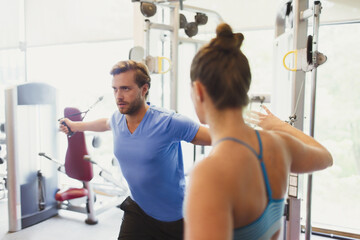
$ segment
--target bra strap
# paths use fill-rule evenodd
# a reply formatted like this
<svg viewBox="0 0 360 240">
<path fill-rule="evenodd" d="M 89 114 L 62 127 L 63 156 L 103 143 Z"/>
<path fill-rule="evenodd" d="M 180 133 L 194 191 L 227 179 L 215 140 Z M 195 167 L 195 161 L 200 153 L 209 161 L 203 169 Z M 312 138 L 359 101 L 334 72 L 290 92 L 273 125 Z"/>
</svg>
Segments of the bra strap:
<svg viewBox="0 0 360 240">
<path fill-rule="evenodd" d="M 273 199 L 272 198 L 272 193 L 268 177 L 265 165 L 263 159 L 263 148 L 261 138 L 259 132 L 256 130 L 255 130 L 257 137 L 259 145 L 259 153 L 258 153 L 249 145 L 243 141 L 233 137 L 225 137 L 219 140 L 213 145 L 214 147 L 220 143 L 227 140 L 236 142 L 243 145 L 254 153 L 257 157 L 260 162 L 262 172 L 268 197 L 269 200 Z"/>
<path fill-rule="evenodd" d="M 262 171 L 265 184 L 267 193 L 268 195 L 268 199 L 271 200 L 272 198 L 272 193 L 270 185 L 269 180 L 266 169 L 263 159 L 263 148 L 262 143 L 259 132 L 256 130 L 255 129 L 258 138 L 259 146 L 259 154 L 258 156 L 260 163 Z"/>
<path fill-rule="evenodd" d="M 259 130 L 255 130 L 257 137 L 259 145 L 259 154 L 257 155 L 260 161 L 263 161 L 263 148 L 262 143 L 259 132 L 257 131 Z"/>
<path fill-rule="evenodd" d="M 253 152 L 257 157 L 258 159 L 260 155 L 249 145 L 241 140 L 238 139 L 233 137 L 224 137 L 219 140 L 213 145 L 214 147 L 220 143 L 224 141 L 233 141 L 245 146 L 247 148 Z"/>
</svg>

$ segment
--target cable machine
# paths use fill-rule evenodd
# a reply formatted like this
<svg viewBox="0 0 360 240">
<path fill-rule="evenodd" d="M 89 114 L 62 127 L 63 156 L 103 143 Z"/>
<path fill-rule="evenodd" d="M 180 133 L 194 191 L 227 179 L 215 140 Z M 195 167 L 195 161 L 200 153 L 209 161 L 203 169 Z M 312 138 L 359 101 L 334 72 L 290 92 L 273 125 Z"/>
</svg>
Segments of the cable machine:
<svg viewBox="0 0 360 240">
<path fill-rule="evenodd" d="M 51 152 L 55 157 L 57 154 L 57 137 L 56 139 L 57 127 L 52 123 L 56 123 L 56 88 L 46 84 L 33 82 L 10 87 L 5 90 L 6 116 L 6 133 L 7 161 L 8 167 L 7 171 L 8 191 L 9 232 L 14 232 L 35 224 L 58 214 L 56 201 L 53 197 L 57 190 L 57 168 L 50 163 L 40 160 L 37 152 L 42 151 Z"/>
<path fill-rule="evenodd" d="M 314 137 L 314 131 L 317 67 L 326 61 L 326 56 L 318 51 L 318 37 L 321 8 L 321 1 L 314 1 L 310 9 L 308 0 L 284 0 L 280 5 L 276 19 L 274 47 L 274 87 L 271 102 L 273 110 L 279 117 L 288 118 L 288 122 L 298 129 L 303 130 L 304 122 L 304 102 L 306 73 L 311 71 L 311 81 L 312 87 L 311 92 L 310 135 Z M 205 13 L 215 15 L 221 23 L 222 17 L 214 11 L 183 5 L 181 1 L 132 1 L 139 5 L 140 11 L 135 9 L 134 15 L 135 21 L 135 28 L 144 29 L 143 33 L 134 38 L 142 47 L 134 47 L 130 52 L 130 59 L 145 61 L 151 73 L 162 74 L 162 57 L 154 57 L 150 55 L 150 31 L 155 30 L 161 30 L 170 32 L 171 46 L 169 63 L 171 63 L 170 72 L 170 108 L 176 111 L 178 110 L 178 95 L 177 91 L 178 83 L 178 46 L 180 42 L 191 42 L 197 44 L 202 44 L 207 42 L 191 38 L 197 34 L 199 24 L 197 20 L 189 23 L 179 11 L 184 10 L 203 14 Z M 300 178 L 296 173 L 289 176 L 288 197 L 285 212 L 284 230 L 283 238 L 293 240 L 300 239 L 301 226 L 300 221 L 300 208 L 301 198 L 299 190 L 302 188 Z M 306 239 L 310 239 L 311 233 L 311 206 L 312 184 L 312 174 L 308 176 L 307 196 Z M 170 24 L 150 22 L 149 17 L 155 16 L 157 6 L 168 8 L 170 12 Z M 309 29 L 308 18 L 312 18 L 312 35 L 308 35 Z M 188 38 L 179 38 L 179 31 L 183 28 Z M 270 96 L 261 100 L 255 95 L 253 101 L 270 101 Z M 199 18 L 204 17 L 202 14 Z"/>
<path fill-rule="evenodd" d="M 164 89 L 167 83 L 163 80 L 168 77 L 169 83 L 169 108 L 177 112 L 179 111 L 179 83 L 178 85 L 179 77 L 182 73 L 178 70 L 181 53 L 179 55 L 179 45 L 184 43 L 194 45 L 194 55 L 199 48 L 208 42 L 208 39 L 205 40 L 201 39 L 201 33 L 207 34 L 204 25 L 211 24 L 208 20 L 214 21 L 216 25 L 223 22 L 221 15 L 214 11 L 208 9 L 185 5 L 180 1 L 174 1 L 150 0 L 142 1 L 131 0 L 134 2 L 134 46 L 130 51 L 129 58 L 136 61 L 142 61 L 147 65 L 151 74 L 161 74 L 162 96 L 162 106 L 165 106 L 164 95 Z M 197 146 L 192 146 L 183 146 L 184 150 L 188 147 L 188 151 L 192 152 L 193 162 L 200 158 L 203 158 L 206 151 L 204 146 Z M 156 49 L 155 42 L 153 36 L 158 30 L 162 31 L 160 39 L 162 44 L 161 49 Z M 156 15 L 158 8 L 162 8 L 162 20 L 155 22 L 152 17 Z M 160 53 L 159 56 L 152 56 L 153 52 Z M 167 19 L 164 18 L 164 12 L 167 13 Z M 164 46 L 169 42 L 169 49 Z M 168 57 L 163 56 L 168 52 Z M 141 28 L 143 32 L 136 30 Z M 212 35 L 215 29 L 211 29 Z M 166 64 L 168 68 L 164 70 Z M 188 61 L 190 66 L 191 60 Z M 167 77 L 165 73 L 169 73 Z M 162 63 L 167 61 L 167 64 Z"/>
<path fill-rule="evenodd" d="M 304 121 L 304 101 L 306 72 L 311 72 L 311 91 L 310 128 L 309 135 L 314 137 L 315 106 L 316 94 L 317 67 L 326 62 L 327 57 L 318 51 L 318 38 L 321 9 L 321 1 L 314 1 L 310 8 L 307 0 L 288 0 L 283 2 L 278 11 L 276 21 L 274 50 L 275 48 L 275 62 L 274 91 L 273 102 L 274 112 L 283 117 L 290 112 L 288 123 L 303 131 Z M 288 197 L 285 213 L 286 217 L 284 224 L 284 239 L 300 239 L 301 226 L 300 223 L 300 197 L 301 182 L 298 174 L 292 174 L 289 176 Z M 312 189 L 312 174 L 308 174 L 306 205 L 306 219 L 305 234 L 307 240 L 311 239 L 311 211 Z M 312 29 L 309 29 L 308 19 L 312 17 Z M 308 30 L 312 30 L 312 35 L 308 35 Z M 287 60 L 290 60 L 290 67 Z M 294 57 L 289 58 L 290 54 Z M 290 93 L 287 89 L 291 89 Z"/>
<path fill-rule="evenodd" d="M 208 22 L 208 15 L 212 16 L 219 22 L 223 21 L 221 16 L 217 12 L 210 10 L 186 5 L 182 5 L 182 1 L 134 1 L 135 7 L 134 15 L 135 23 L 134 29 L 143 29 L 143 33 L 135 36 L 135 45 L 140 45 L 131 49 L 129 58 L 138 61 L 143 61 L 148 67 L 151 74 L 163 74 L 169 72 L 170 74 L 170 108 L 178 112 L 178 62 L 179 56 L 178 47 L 180 43 L 204 44 L 208 41 L 192 38 L 197 35 L 200 27 Z M 150 35 L 153 30 L 160 30 L 169 32 L 170 40 L 170 54 L 169 58 L 161 56 L 150 56 L 150 45 L 151 39 Z M 151 21 L 149 18 L 155 15 L 157 11 L 157 7 L 160 7 L 169 11 L 169 23 L 159 23 Z M 185 16 L 181 11 L 195 13 L 194 17 L 194 21 L 188 21 Z M 169 66 L 167 70 L 163 70 L 163 60 L 167 61 Z M 179 31 L 184 30 L 187 37 L 179 37 Z"/>
</svg>

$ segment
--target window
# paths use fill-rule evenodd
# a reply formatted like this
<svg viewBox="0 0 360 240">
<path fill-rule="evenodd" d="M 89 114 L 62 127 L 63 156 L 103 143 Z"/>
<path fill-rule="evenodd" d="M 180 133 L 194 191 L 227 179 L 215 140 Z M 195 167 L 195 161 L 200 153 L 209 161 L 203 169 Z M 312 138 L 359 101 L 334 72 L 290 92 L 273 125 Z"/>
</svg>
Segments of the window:
<svg viewBox="0 0 360 240">
<path fill-rule="evenodd" d="M 314 174 L 313 180 L 312 226 L 317 227 L 360 234 L 360 190 L 360 112 L 359 108 L 360 100 L 358 96 L 360 91 L 359 66 L 358 60 L 360 56 L 358 45 L 360 38 L 360 23 L 339 25 L 321 26 L 319 32 L 319 51 L 325 54 L 328 58 L 327 62 L 318 68 L 314 137 L 329 149 L 334 159 L 334 165 L 325 171 Z M 310 90 L 306 89 L 308 95 Z"/>
<path fill-rule="evenodd" d="M 358 71 L 359 65 L 357 60 L 360 56 L 358 49 L 358 44 L 360 37 L 360 24 L 345 24 L 339 25 L 320 26 L 319 34 L 319 51 L 325 54 L 328 58 L 327 62 L 318 68 L 317 77 L 316 109 L 315 118 L 315 138 L 328 148 L 334 159 L 334 166 L 326 170 L 315 173 L 313 177 L 312 214 L 312 226 L 336 231 L 360 234 L 359 218 L 360 214 L 360 190 L 360 112 L 357 107 L 360 103 L 358 96 L 360 89 L 360 84 Z M 261 30 L 244 32 L 245 39 L 242 49 L 244 53 L 248 58 L 252 72 L 252 86 L 249 93 L 268 93 L 272 91 L 273 65 L 273 43 L 274 35 L 273 30 Z M 305 111 L 304 130 L 308 134 L 310 103 L 311 83 L 309 74 L 306 81 Z M 306 175 L 304 176 L 304 191 L 302 205 L 302 224 L 305 225 L 306 211 Z M 258 106 L 254 104 L 251 109 L 257 110 Z"/>
<path fill-rule="evenodd" d="M 113 65 L 118 61 L 128 59 L 129 51 L 133 43 L 129 40 L 97 43 L 88 43 L 29 48 L 27 59 L 28 81 L 33 81 L 44 82 L 53 86 L 58 90 L 58 110 L 57 117 L 62 118 L 64 107 L 73 107 L 77 108 L 81 111 L 85 111 L 97 101 L 102 95 L 104 99 L 91 109 L 86 116 L 85 120 L 94 120 L 99 118 L 108 117 L 117 109 L 114 100 L 111 82 L 112 78 L 110 71 Z M 109 167 L 113 156 L 113 145 L 111 132 L 98 133 L 90 132 L 86 133 L 87 146 L 89 153 L 94 160 L 104 167 Z M 66 137 L 59 133 L 59 160 L 64 162 L 67 145 Z M 101 147 L 97 149 L 93 149 L 91 142 L 94 135 L 100 136 L 101 140 Z"/>
</svg>

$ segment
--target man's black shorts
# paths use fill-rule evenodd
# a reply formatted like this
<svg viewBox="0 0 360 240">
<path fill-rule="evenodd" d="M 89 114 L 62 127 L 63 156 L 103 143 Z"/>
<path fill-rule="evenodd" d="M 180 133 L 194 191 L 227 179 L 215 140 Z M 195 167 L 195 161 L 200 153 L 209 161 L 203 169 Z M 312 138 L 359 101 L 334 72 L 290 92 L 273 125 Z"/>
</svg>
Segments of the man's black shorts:
<svg viewBox="0 0 360 240">
<path fill-rule="evenodd" d="M 118 239 L 121 240 L 183 240 L 183 230 L 184 226 L 183 219 L 177 221 L 169 222 L 164 222 L 153 218 L 148 215 L 141 209 L 137 203 L 133 201 L 130 197 L 127 197 L 120 207 L 124 212 L 123 220 L 121 225 Z"/>
</svg>

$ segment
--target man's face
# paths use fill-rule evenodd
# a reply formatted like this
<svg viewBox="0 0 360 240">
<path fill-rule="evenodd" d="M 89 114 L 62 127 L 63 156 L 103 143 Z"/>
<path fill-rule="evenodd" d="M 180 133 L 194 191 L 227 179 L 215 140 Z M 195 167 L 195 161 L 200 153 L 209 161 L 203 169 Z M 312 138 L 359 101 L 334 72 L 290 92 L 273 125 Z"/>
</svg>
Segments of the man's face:
<svg viewBox="0 0 360 240">
<path fill-rule="evenodd" d="M 114 92 L 114 96 L 120 113 L 130 115 L 135 115 L 144 104 L 145 102 L 145 94 L 147 90 L 145 85 L 139 88 L 135 81 L 135 71 L 128 71 L 123 73 L 118 74 L 113 77 L 112 85 Z"/>
</svg>

